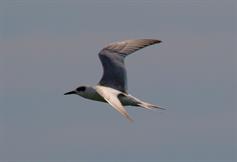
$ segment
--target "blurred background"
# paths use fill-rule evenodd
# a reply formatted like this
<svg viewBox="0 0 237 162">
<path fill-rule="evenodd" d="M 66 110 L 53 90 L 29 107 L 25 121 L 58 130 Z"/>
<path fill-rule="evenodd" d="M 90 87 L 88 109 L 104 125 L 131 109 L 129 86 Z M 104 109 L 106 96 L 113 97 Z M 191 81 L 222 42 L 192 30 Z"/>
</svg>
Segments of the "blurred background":
<svg viewBox="0 0 237 162">
<path fill-rule="evenodd" d="M 206 161 L 231 162 L 236 160 L 236 109 L 236 66 L 236 5 L 233 0 L 142 0 L 100 1 L 84 0 L 80 1 L 72 0 L 2 0 L 0 4 L 0 128 L 0 160 L 69 161 L 157 161 Z M 146 101 L 166 107 L 167 111 L 148 111 L 131 107 L 127 107 L 128 112 L 135 121 L 131 124 L 108 105 L 83 99 L 75 95 L 64 97 L 64 93 L 84 84 L 94 85 L 99 81 L 102 74 L 102 67 L 97 55 L 101 48 L 111 42 L 116 41 L 137 38 L 152 38 L 161 39 L 163 43 L 143 49 L 126 58 L 126 64 L 128 72 L 128 87 L 131 94 Z"/>
</svg>

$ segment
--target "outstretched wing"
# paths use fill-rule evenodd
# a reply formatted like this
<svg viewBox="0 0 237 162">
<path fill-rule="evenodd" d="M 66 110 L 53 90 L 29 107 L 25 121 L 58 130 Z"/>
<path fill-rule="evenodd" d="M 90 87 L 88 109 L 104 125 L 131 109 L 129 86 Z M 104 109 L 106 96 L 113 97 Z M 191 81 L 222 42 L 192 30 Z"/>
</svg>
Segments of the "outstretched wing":
<svg viewBox="0 0 237 162">
<path fill-rule="evenodd" d="M 100 86 L 96 86 L 96 90 L 98 94 L 99 94 L 114 108 L 125 117 L 131 122 L 132 121 L 133 121 L 131 117 L 130 117 L 125 109 L 118 98 L 118 96 L 120 92 L 111 88 L 107 87 Z"/>
<path fill-rule="evenodd" d="M 103 67 L 103 75 L 99 83 L 99 85 L 101 85 L 113 88 L 123 92 L 127 93 L 127 79 L 126 70 L 124 62 L 124 58 L 128 55 L 138 50 L 150 45 L 151 45 L 162 42 L 160 40 L 152 39 L 138 39 L 136 40 L 127 40 L 119 42 L 112 43 L 107 46 L 100 51 L 99 56 L 100 59 Z"/>
</svg>

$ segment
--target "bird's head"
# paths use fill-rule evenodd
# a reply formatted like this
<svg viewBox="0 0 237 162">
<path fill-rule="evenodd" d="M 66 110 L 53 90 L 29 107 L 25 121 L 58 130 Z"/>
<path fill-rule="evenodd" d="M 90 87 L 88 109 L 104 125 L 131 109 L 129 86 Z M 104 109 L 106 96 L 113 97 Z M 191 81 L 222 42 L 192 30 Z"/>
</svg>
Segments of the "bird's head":
<svg viewBox="0 0 237 162">
<path fill-rule="evenodd" d="M 72 91 L 65 93 L 64 95 L 76 94 L 82 96 L 85 92 L 87 88 L 86 86 L 81 86 Z"/>
</svg>

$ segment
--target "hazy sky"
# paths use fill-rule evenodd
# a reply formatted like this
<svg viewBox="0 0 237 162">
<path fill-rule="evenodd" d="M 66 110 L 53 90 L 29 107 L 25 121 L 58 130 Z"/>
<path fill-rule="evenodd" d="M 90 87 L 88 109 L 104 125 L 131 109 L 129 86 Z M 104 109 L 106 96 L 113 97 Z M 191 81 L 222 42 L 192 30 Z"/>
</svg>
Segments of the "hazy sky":
<svg viewBox="0 0 237 162">
<path fill-rule="evenodd" d="M 236 7 L 233 0 L 130 0 L 114 1 L 40 0 L 2 0 L 0 4 L 0 119 L 0 160 L 5 161 L 9 160 L 62 161 L 167 161 L 208 161 L 231 162 L 236 160 L 237 149 L 236 128 L 236 105 L 235 101 L 236 83 L 236 52 Z M 63 96 L 64 93 L 84 84 L 96 84 L 101 77 L 102 69 L 97 55 L 102 47 L 111 42 L 133 38 L 159 38 L 163 43 L 146 48 L 130 56 L 126 60 L 128 72 L 128 87 L 131 94 L 146 101 L 166 107 L 167 111 L 148 111 L 131 107 L 126 108 L 135 122 L 131 124 L 108 105 L 83 99 L 77 96 Z"/>
</svg>

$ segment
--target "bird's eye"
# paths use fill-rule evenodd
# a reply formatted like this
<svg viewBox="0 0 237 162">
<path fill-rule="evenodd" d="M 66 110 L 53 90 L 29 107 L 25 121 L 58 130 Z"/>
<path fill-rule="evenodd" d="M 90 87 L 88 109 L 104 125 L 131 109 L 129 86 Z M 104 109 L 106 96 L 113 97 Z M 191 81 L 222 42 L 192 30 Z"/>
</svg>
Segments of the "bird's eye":
<svg viewBox="0 0 237 162">
<path fill-rule="evenodd" d="M 75 90 L 79 91 L 77 92 L 84 91 L 86 90 L 86 87 L 84 86 L 80 86 L 82 87 L 79 87 Z"/>
</svg>

